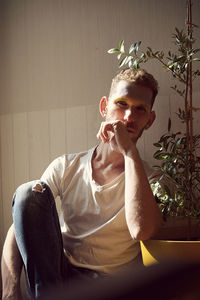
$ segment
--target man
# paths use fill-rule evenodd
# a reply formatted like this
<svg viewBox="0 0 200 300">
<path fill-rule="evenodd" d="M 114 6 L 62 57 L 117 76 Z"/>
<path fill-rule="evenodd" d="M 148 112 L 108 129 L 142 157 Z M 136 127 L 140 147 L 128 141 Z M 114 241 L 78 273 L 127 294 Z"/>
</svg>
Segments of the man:
<svg viewBox="0 0 200 300">
<path fill-rule="evenodd" d="M 14 223 L 9 230 L 4 246 L 2 262 L 3 286 L 3 299 L 9 299 L 9 295 L 16 299 L 20 299 L 19 284 L 19 279 L 23 260 L 27 278 L 28 290 L 33 297 L 38 298 L 45 289 L 62 281 L 67 285 L 71 278 L 94 278 L 116 272 L 130 265 L 140 252 L 138 241 L 149 239 L 158 231 L 162 223 L 162 216 L 151 190 L 145 169 L 136 146 L 138 140 L 142 133 L 152 125 L 155 119 L 155 112 L 151 110 L 157 93 L 157 83 L 152 75 L 143 70 L 137 71 L 127 69 L 120 72 L 113 80 L 109 97 L 103 97 L 100 102 L 100 112 L 105 121 L 101 124 L 97 137 L 100 141 L 99 145 L 92 149 L 81 153 L 62 156 L 53 161 L 44 173 L 40 181 L 26 183 L 18 188 L 13 199 L 13 217 Z M 54 198 L 59 195 L 61 199 L 61 233 L 56 211 Z"/>
</svg>

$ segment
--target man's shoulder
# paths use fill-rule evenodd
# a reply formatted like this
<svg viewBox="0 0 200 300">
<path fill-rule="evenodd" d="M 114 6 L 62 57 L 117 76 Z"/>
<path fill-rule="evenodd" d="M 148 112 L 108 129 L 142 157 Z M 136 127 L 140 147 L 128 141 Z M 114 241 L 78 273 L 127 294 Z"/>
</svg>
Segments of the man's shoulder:
<svg viewBox="0 0 200 300">
<path fill-rule="evenodd" d="M 88 158 L 89 159 L 92 155 L 94 151 L 95 147 L 91 148 L 87 150 L 84 150 L 80 152 L 73 153 L 67 154 L 64 155 L 65 160 L 68 160 L 66 161 L 71 162 L 81 158 L 86 158 L 86 159 Z"/>
<path fill-rule="evenodd" d="M 61 166 L 61 165 L 65 166 L 69 166 L 78 160 L 82 158 L 89 159 L 92 155 L 95 148 L 95 147 L 80 152 L 72 153 L 67 153 L 60 156 L 54 159 L 51 164 L 55 167 L 56 166 Z"/>
<path fill-rule="evenodd" d="M 54 159 L 49 165 L 43 174 L 41 178 L 41 180 L 45 181 L 46 182 L 58 180 L 61 180 L 66 177 L 69 173 L 70 172 L 76 172 L 77 169 L 80 168 L 80 165 L 84 168 L 89 159 L 92 155 L 93 151 L 93 148 L 86 151 L 83 151 L 78 153 L 68 154 L 64 154 Z"/>
</svg>

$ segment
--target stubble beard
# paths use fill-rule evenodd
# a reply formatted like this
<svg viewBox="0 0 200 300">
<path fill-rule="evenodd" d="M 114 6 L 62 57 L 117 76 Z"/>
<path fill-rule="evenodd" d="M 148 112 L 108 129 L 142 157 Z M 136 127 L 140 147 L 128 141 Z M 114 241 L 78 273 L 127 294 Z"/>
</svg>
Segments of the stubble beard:
<svg viewBox="0 0 200 300">
<path fill-rule="evenodd" d="M 132 137 L 131 140 L 134 141 L 132 142 L 136 144 L 142 135 L 144 131 L 145 127 L 144 128 L 140 130 L 140 131 L 136 137 Z"/>
</svg>

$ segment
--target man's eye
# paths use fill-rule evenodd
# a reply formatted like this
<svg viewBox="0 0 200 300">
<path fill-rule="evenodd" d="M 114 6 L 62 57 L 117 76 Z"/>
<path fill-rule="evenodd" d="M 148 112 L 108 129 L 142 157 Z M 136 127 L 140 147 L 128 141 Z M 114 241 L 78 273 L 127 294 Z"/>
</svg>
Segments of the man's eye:
<svg viewBox="0 0 200 300">
<path fill-rule="evenodd" d="M 128 104 L 124 101 L 118 101 L 117 104 L 121 106 L 126 107 L 127 105 Z"/>
<path fill-rule="evenodd" d="M 140 111 L 144 111 L 145 113 L 146 109 L 144 106 L 137 106 L 137 110 Z"/>
</svg>

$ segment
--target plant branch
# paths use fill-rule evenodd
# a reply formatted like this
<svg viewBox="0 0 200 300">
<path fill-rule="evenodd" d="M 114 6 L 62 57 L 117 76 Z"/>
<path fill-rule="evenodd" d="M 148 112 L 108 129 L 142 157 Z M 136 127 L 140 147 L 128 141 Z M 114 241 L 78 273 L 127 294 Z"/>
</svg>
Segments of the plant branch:
<svg viewBox="0 0 200 300">
<path fill-rule="evenodd" d="M 165 62 L 152 52 L 152 56 L 158 60 L 165 68 L 174 74 L 174 76 L 179 78 L 180 82 L 181 82 L 185 84 L 186 84 L 186 82 L 181 76 L 181 75 L 176 72 L 169 67 Z"/>
</svg>

